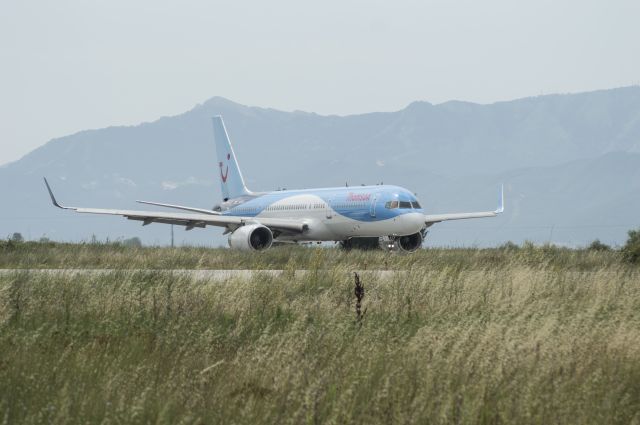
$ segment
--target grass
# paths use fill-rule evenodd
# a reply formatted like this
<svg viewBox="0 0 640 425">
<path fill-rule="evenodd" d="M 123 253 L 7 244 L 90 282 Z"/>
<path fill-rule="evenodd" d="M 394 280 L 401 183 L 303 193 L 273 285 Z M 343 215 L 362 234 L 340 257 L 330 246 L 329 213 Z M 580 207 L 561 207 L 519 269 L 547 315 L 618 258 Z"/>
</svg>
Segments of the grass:
<svg viewBox="0 0 640 425">
<path fill-rule="evenodd" d="M 461 268 L 509 267 L 516 265 L 568 270 L 597 270 L 602 268 L 623 267 L 627 264 L 621 251 L 600 251 L 562 248 L 550 245 L 539 247 L 527 243 L 523 248 L 504 248 L 482 249 L 469 248 L 441 249 L 424 249 L 410 255 L 394 255 L 381 251 L 353 251 L 347 252 L 337 249 L 322 249 L 291 246 L 277 247 L 261 253 L 250 253 L 223 248 L 187 247 L 174 248 L 160 247 L 129 247 L 119 244 L 86 243 L 82 244 L 23 242 L 19 243 L 0 240 L 0 268 L 41 269 L 91 268 L 102 269 L 250 269 L 256 270 L 297 268 L 304 269 L 321 267 L 334 268 L 395 270 Z"/>
<path fill-rule="evenodd" d="M 0 249 L 1 267 L 34 268 L 79 267 L 121 269 L 110 273 L 66 276 L 18 271 L 0 275 L 0 421 L 7 423 L 423 423 L 539 424 L 640 423 L 640 268 L 624 263 L 616 252 L 563 250 L 550 247 L 501 250 L 429 250 L 408 256 L 320 249 L 277 249 L 257 255 L 226 250 L 145 248 L 141 249 L 89 245 L 26 244 Z M 160 271 L 139 271 L 134 269 L 192 268 L 273 268 L 287 271 L 280 277 L 257 275 L 250 279 L 209 282 Z M 363 321 L 356 321 L 353 270 L 366 268 L 408 269 L 389 279 L 364 277 Z M 295 267 L 312 270 L 304 276 L 290 273 Z"/>
</svg>

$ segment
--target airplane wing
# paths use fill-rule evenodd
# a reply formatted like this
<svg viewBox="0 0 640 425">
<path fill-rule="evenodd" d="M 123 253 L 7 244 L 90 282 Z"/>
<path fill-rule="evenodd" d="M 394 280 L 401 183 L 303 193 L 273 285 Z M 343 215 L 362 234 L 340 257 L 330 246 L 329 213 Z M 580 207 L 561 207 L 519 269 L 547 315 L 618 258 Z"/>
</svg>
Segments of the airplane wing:
<svg viewBox="0 0 640 425">
<path fill-rule="evenodd" d="M 220 215 L 220 212 L 199 208 L 185 206 L 170 204 L 149 201 L 137 200 L 136 202 L 138 203 L 163 207 L 200 213 L 211 215 Z"/>
<path fill-rule="evenodd" d="M 230 216 L 207 213 L 178 213 L 145 211 L 110 209 L 105 209 L 74 207 L 64 206 L 58 203 L 45 177 L 44 180 L 53 204 L 57 208 L 72 210 L 79 213 L 99 214 L 110 215 L 119 215 L 131 220 L 142 221 L 143 226 L 153 223 L 184 225 L 188 231 L 196 227 L 216 226 L 221 227 L 225 227 L 229 230 L 233 230 L 246 224 L 261 224 L 272 229 L 289 232 L 301 233 L 308 229 L 308 225 L 301 220 L 270 218 L 263 218 Z"/>
<path fill-rule="evenodd" d="M 499 203 L 497 209 L 493 211 L 480 212 L 460 213 L 441 214 L 429 215 L 425 215 L 425 223 L 429 226 L 436 223 L 444 221 L 477 218 L 494 217 L 498 215 L 504 211 L 504 189 L 502 185 L 501 187 L 499 199 Z"/>
</svg>

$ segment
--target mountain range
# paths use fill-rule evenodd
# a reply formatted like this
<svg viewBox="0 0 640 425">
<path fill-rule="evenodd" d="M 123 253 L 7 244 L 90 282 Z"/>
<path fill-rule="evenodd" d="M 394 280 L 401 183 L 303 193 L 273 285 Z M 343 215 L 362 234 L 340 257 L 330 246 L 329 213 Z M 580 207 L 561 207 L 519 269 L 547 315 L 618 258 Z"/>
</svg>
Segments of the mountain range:
<svg viewBox="0 0 640 425">
<path fill-rule="evenodd" d="M 222 114 L 248 186 L 257 191 L 278 189 L 387 183 L 400 185 L 415 191 L 428 213 L 495 209 L 499 184 L 505 184 L 506 212 L 498 218 L 439 224 L 431 228 L 426 246 L 491 246 L 510 241 L 552 242 L 576 247 L 597 239 L 613 244 L 623 244 L 628 229 L 640 227 L 640 86 L 582 93 L 547 95 L 485 105 L 458 101 L 436 104 L 415 101 L 400 111 L 338 116 L 295 111 L 291 112 L 241 105 L 217 96 L 182 114 L 134 126 L 123 126 L 84 131 L 52 140 L 18 160 L 0 167 L 0 236 L 18 232 L 33 240 L 44 236 L 56 240 L 114 239 L 137 236 L 148 244 L 167 244 L 170 240 L 170 227 L 157 224 L 145 226 L 116 217 L 91 217 L 55 209 L 51 205 L 41 177 L 47 176 L 61 203 L 81 206 L 147 209 L 133 201 L 140 199 L 210 208 L 221 199 L 210 117 Z M 175 228 L 177 243 L 218 246 L 226 243 L 219 228 L 186 230 Z"/>
</svg>

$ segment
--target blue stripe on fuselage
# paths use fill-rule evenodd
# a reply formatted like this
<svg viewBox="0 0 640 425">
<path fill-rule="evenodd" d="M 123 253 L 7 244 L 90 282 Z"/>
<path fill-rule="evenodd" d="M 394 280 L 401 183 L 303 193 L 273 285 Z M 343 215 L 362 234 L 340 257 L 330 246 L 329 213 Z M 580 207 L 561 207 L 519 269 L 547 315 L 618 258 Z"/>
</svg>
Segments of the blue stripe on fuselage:
<svg viewBox="0 0 640 425">
<path fill-rule="evenodd" d="M 393 200 L 415 202 L 416 198 L 411 192 L 403 188 L 396 186 L 378 185 L 380 186 L 366 186 L 310 189 L 306 190 L 287 190 L 270 192 L 254 197 L 245 197 L 231 200 L 226 203 L 230 208 L 223 211 L 223 215 L 250 217 L 258 216 L 266 208 L 275 203 L 294 196 L 307 195 L 317 196 L 330 206 L 335 213 L 358 221 L 367 222 L 385 220 L 407 213 L 414 212 L 422 213 L 423 209 L 385 209 L 385 203 Z M 371 205 L 375 198 L 375 217 L 371 213 Z M 286 217 L 284 212 L 277 216 Z"/>
</svg>

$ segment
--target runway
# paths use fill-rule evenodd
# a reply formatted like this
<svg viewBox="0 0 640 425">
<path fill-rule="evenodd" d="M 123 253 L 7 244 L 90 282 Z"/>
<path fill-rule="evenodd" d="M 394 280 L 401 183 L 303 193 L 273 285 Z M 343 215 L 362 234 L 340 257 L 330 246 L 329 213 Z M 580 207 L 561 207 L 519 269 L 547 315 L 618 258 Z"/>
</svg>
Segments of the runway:
<svg viewBox="0 0 640 425">
<path fill-rule="evenodd" d="M 45 274 L 56 276 L 93 275 L 141 273 L 169 273 L 173 274 L 177 277 L 188 277 L 196 280 L 217 281 L 227 281 L 232 279 L 249 280 L 255 277 L 262 276 L 279 277 L 292 272 L 288 270 L 278 269 L 269 270 L 231 269 L 0 269 L 0 277 L 27 273 L 36 275 Z M 396 274 L 404 272 L 391 270 L 353 270 L 355 271 L 344 271 L 345 277 L 353 276 L 353 272 L 357 272 L 360 276 L 368 278 L 382 279 L 393 278 Z M 293 275 L 297 278 L 301 278 L 310 273 L 314 273 L 314 270 L 296 270 Z M 331 272 L 331 270 L 317 270 L 320 272 Z"/>
</svg>

